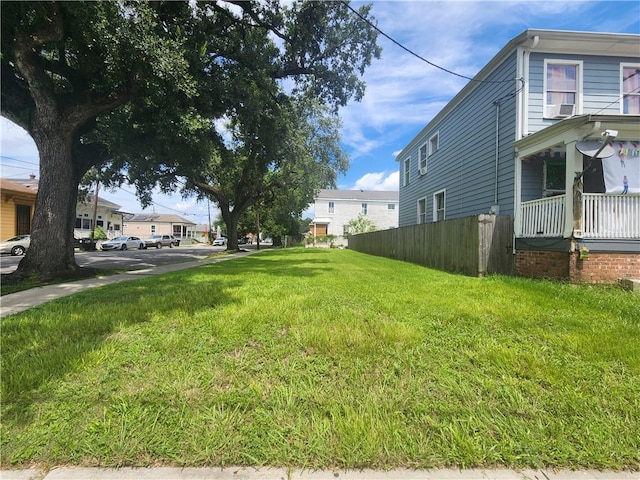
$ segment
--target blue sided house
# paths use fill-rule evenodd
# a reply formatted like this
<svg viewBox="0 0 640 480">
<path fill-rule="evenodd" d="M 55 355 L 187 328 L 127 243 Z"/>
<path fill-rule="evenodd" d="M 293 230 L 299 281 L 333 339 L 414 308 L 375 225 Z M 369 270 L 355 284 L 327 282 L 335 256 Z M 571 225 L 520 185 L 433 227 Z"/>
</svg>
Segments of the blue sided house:
<svg viewBox="0 0 640 480">
<path fill-rule="evenodd" d="M 563 279 L 577 282 L 610 283 L 627 278 L 640 278 L 640 35 L 541 30 L 529 29 L 512 39 L 419 133 L 397 156 L 400 170 L 399 227 L 490 213 L 513 217 L 515 267 L 517 275 Z"/>
</svg>

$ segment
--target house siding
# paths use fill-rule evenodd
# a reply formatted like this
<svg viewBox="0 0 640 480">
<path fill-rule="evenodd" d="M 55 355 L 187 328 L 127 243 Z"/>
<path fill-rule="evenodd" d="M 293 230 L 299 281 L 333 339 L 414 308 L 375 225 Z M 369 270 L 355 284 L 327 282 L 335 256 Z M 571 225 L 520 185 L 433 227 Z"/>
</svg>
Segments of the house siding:
<svg viewBox="0 0 640 480">
<path fill-rule="evenodd" d="M 391 192 L 348 190 L 336 190 L 324 189 L 319 192 L 314 203 L 314 218 L 312 224 L 311 235 L 336 235 L 335 244 L 346 245 L 347 241 L 343 236 L 345 226 L 351 221 L 357 219 L 362 212 L 362 204 L 367 203 L 367 214 L 362 216 L 374 223 L 376 230 L 396 228 L 398 224 L 398 195 L 396 191 Z M 329 209 L 329 201 L 334 203 L 333 213 Z M 394 204 L 394 208 L 389 209 L 390 204 Z"/>
<path fill-rule="evenodd" d="M 408 185 L 400 187 L 400 201 L 399 222 L 400 226 L 417 224 L 417 200 L 426 197 L 427 222 L 433 222 L 433 193 L 446 190 L 445 219 L 460 218 L 489 212 L 494 204 L 496 128 L 496 101 L 500 101 L 498 173 L 498 203 L 501 215 L 513 213 L 514 153 L 512 143 L 515 137 L 515 119 L 516 113 L 515 100 L 511 94 L 520 86 L 516 80 L 516 53 L 514 52 L 482 83 L 477 86 L 471 95 L 466 97 L 443 119 L 421 133 L 412 144 L 411 149 L 397 158 L 402 168 L 405 158 L 411 157 L 410 181 Z M 418 153 L 420 146 L 437 133 L 439 137 L 439 149 L 435 154 L 428 157 L 427 174 L 422 176 L 418 174 Z M 488 83 L 504 80 L 506 83 Z"/>
<path fill-rule="evenodd" d="M 548 53 L 538 52 L 530 54 L 529 75 L 529 98 L 528 121 L 528 133 L 535 133 L 555 123 L 559 120 L 544 118 L 544 63 L 546 59 L 553 60 L 580 61 L 582 65 L 582 94 L 581 111 L 577 109 L 576 114 L 621 114 L 619 101 L 621 93 L 620 88 L 620 64 L 625 63 L 638 63 L 639 59 L 635 57 L 573 55 L 566 54 Z"/>
</svg>

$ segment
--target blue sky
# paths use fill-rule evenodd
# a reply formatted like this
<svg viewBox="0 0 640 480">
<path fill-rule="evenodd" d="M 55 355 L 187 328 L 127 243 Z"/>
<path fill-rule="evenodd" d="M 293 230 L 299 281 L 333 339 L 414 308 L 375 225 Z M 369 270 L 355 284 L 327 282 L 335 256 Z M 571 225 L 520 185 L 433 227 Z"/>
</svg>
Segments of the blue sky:
<svg viewBox="0 0 640 480">
<path fill-rule="evenodd" d="M 431 62 L 462 75 L 472 77 L 510 40 L 528 28 L 640 34 L 640 1 L 603 1 L 557 0 L 508 2 L 496 1 L 473 2 L 467 1 L 386 1 L 352 2 L 353 7 L 370 2 L 379 28 L 405 46 Z M 381 59 L 373 63 L 364 76 L 368 88 L 362 102 L 350 104 L 341 110 L 343 144 L 351 159 L 351 169 L 337 181 L 340 189 L 394 190 L 398 188 L 398 166 L 394 157 L 465 84 L 465 80 L 428 65 L 380 35 L 378 43 L 383 50 Z M 38 155 L 34 145 L 24 131 L 3 118 L 1 124 L 0 153 L 2 157 L 0 175 L 4 178 L 25 178 L 32 172 L 38 175 Z M 195 199 L 182 199 L 179 195 L 169 196 L 157 194 L 154 198 L 155 205 L 144 211 L 163 213 L 178 213 L 198 223 L 206 223 L 208 214 L 207 203 L 196 203 Z M 100 192 L 103 197 L 120 205 L 125 212 L 143 212 L 130 186 L 116 192 Z M 217 213 L 212 206 L 212 216 Z"/>
</svg>

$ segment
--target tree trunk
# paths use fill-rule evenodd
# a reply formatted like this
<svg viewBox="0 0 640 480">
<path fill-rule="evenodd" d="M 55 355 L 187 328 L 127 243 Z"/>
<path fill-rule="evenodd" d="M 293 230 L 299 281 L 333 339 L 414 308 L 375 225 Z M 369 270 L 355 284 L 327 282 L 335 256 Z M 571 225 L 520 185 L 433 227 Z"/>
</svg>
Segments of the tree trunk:
<svg viewBox="0 0 640 480">
<path fill-rule="evenodd" d="M 240 216 L 242 212 L 236 210 L 238 209 L 231 210 L 227 208 L 221 208 L 222 216 L 227 228 L 227 251 L 239 251 L 237 229 Z"/>
<path fill-rule="evenodd" d="M 31 231 L 31 244 L 14 275 L 19 279 L 35 275 L 42 281 L 79 276 L 81 269 L 75 261 L 73 244 L 77 197 L 77 191 L 81 173 L 75 171 L 72 155 L 73 134 L 52 126 L 56 121 L 49 121 L 50 128 L 39 126 L 33 129 L 33 137 L 39 151 L 40 159 L 40 177 Z"/>
</svg>

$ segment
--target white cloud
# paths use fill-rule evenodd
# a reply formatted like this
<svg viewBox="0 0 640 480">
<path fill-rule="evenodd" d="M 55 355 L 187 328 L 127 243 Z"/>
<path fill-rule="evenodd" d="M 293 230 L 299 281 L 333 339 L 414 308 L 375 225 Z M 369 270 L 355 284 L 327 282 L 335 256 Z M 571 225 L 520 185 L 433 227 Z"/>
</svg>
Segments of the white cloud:
<svg viewBox="0 0 640 480">
<path fill-rule="evenodd" d="M 399 189 L 399 172 L 378 172 L 368 173 L 358 179 L 352 189 L 383 191 L 394 191 Z"/>
</svg>

